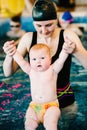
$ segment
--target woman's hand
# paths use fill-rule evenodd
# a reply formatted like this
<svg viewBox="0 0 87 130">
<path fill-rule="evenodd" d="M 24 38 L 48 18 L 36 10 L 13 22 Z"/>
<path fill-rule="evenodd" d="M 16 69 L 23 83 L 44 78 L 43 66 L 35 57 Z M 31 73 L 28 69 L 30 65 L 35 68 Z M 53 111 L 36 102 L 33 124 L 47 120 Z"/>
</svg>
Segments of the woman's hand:
<svg viewBox="0 0 87 130">
<path fill-rule="evenodd" d="M 75 48 L 75 43 L 72 41 L 67 37 L 66 36 L 65 41 L 63 46 L 63 50 L 68 54 L 70 54 L 74 52 Z"/>
<path fill-rule="evenodd" d="M 16 50 L 16 46 L 15 45 L 14 40 L 10 41 L 8 41 L 4 44 L 3 49 L 6 55 L 10 56 L 11 57 L 15 54 Z"/>
</svg>

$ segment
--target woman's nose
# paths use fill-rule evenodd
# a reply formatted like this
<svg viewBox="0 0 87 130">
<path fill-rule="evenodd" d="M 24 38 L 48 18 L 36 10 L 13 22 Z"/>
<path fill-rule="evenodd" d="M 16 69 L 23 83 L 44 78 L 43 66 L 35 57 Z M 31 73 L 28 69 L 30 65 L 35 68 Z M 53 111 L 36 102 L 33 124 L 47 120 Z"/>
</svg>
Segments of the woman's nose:
<svg viewBox="0 0 87 130">
<path fill-rule="evenodd" d="M 46 27 L 44 25 L 42 28 L 42 33 L 44 33 L 44 35 L 47 31 Z"/>
</svg>

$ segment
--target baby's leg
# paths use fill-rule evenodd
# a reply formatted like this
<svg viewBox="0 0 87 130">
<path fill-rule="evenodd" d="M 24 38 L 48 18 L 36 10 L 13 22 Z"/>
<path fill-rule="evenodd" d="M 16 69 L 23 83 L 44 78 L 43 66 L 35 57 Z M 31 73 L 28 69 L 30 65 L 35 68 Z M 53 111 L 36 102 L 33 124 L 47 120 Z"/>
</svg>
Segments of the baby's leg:
<svg viewBox="0 0 87 130">
<path fill-rule="evenodd" d="M 60 116 L 60 109 L 57 107 L 53 106 L 49 108 L 48 108 L 44 116 L 44 126 L 46 129 L 47 130 L 57 130 L 57 124 L 59 120 Z"/>
<path fill-rule="evenodd" d="M 36 130 L 36 129 L 38 126 L 38 121 L 37 116 L 33 109 L 29 107 L 26 113 L 25 120 L 25 130 Z"/>
</svg>

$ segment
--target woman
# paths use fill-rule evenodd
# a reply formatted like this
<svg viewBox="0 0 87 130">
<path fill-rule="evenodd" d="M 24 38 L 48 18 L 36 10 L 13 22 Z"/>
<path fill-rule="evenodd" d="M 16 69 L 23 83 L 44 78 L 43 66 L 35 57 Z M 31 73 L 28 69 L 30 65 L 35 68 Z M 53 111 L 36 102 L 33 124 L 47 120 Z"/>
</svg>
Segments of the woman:
<svg viewBox="0 0 87 130">
<path fill-rule="evenodd" d="M 76 34 L 70 30 L 66 29 L 67 30 L 62 30 L 62 29 L 57 27 L 57 14 L 54 6 L 51 0 L 37 0 L 33 6 L 32 15 L 34 21 L 34 25 L 36 30 L 36 32 L 29 32 L 24 35 L 20 41 L 20 42 L 17 49 L 22 56 L 24 57 L 28 53 L 31 46 L 37 43 L 42 43 L 46 44 L 50 47 L 52 58 L 52 64 L 57 58 L 62 48 L 62 46 L 64 42 L 69 42 L 72 44 L 72 48 L 70 49 L 69 50 L 71 54 L 73 46 L 72 42 L 73 43 L 75 44 L 75 49 L 73 53 L 72 53 L 81 63 L 86 69 L 87 67 L 87 52 L 83 47 L 80 40 Z M 70 83 L 70 79 L 69 81 L 70 75 L 71 57 L 71 55 L 69 55 L 65 63 L 63 68 L 59 74 L 58 79 L 58 83 L 57 87 L 58 91 L 58 97 L 60 105 L 62 112 L 69 114 L 75 113 L 77 110 L 77 105 L 75 101 L 74 94 L 71 88 Z M 14 53 L 14 47 L 13 42 L 15 41 L 9 41 L 5 43 L 3 47 L 5 54 L 6 52 L 6 57 L 3 64 L 3 68 L 5 76 L 9 76 L 14 73 L 17 69 L 18 67 L 17 63 L 13 60 L 12 56 Z"/>
</svg>

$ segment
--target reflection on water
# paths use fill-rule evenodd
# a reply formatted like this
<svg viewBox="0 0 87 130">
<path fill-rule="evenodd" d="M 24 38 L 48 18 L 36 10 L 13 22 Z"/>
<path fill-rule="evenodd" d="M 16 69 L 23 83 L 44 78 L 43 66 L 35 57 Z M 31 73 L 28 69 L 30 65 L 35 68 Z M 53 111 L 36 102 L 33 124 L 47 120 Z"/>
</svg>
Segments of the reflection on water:
<svg viewBox="0 0 87 130">
<path fill-rule="evenodd" d="M 23 130 L 24 128 L 23 123 L 26 110 L 28 106 L 28 101 L 29 103 L 31 99 L 30 94 L 29 83 L 28 76 L 23 72 L 19 69 L 13 76 L 6 78 L 4 77 L 2 68 L 2 64 L 5 56 L 2 50 L 3 41 L 1 41 L 0 46 L 0 82 L 1 80 L 0 87 L 0 130 Z M 72 61 L 71 74 L 70 80 L 71 80 L 72 87 L 75 93 L 75 97 L 78 105 L 78 112 L 75 117 L 74 120 L 68 120 L 63 117 L 61 117 L 59 124 L 59 130 L 86 130 L 87 128 L 87 89 L 87 70 L 85 70 L 77 60 L 73 57 Z M 81 39 L 86 49 L 87 47 L 87 38 L 85 34 Z M 39 130 L 44 130 L 43 126 L 41 124 L 38 129 Z M 20 126 L 21 124 L 21 128 Z"/>
</svg>

